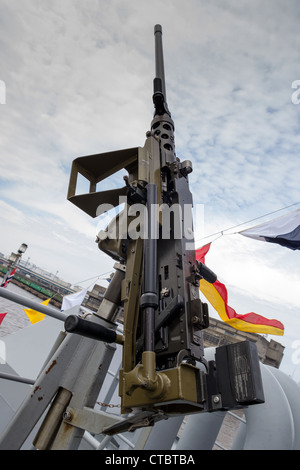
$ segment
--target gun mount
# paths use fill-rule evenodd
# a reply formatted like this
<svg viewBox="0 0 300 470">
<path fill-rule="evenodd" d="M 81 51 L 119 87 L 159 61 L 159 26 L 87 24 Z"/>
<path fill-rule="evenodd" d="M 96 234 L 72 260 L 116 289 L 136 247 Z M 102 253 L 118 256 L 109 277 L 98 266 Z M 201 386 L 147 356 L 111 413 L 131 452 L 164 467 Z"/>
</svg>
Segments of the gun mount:
<svg viewBox="0 0 300 470">
<path fill-rule="evenodd" d="M 125 207 L 97 237 L 98 247 L 116 261 L 116 270 L 107 293 L 96 315 L 110 322 L 115 322 L 121 307 L 123 311 L 123 339 L 118 341 L 123 345 L 122 369 L 120 375 L 121 413 L 127 413 L 139 409 L 147 414 L 146 423 L 174 414 L 224 409 L 264 402 L 257 356 L 252 345 L 232 345 L 219 348 L 215 360 L 207 363 L 204 358 L 202 330 L 209 326 L 208 306 L 199 298 L 199 280 L 202 276 L 212 283 L 216 280 L 215 274 L 196 261 L 193 232 L 192 210 L 193 202 L 188 180 L 193 164 L 188 160 L 181 162 L 175 152 L 174 124 L 167 104 L 162 42 L 162 29 L 160 25 L 154 27 L 156 75 L 153 86 L 154 115 L 143 147 L 138 147 L 77 158 L 72 165 L 68 194 L 69 200 L 92 217 L 98 216 L 109 209 L 125 203 Z M 125 184 L 117 189 L 98 191 L 97 184 L 122 169 L 128 172 L 124 177 Z M 90 193 L 76 196 L 76 185 L 78 172 L 90 181 Z M 110 428 L 107 433 L 119 432 L 127 425 L 118 423 Z M 76 333 L 85 335 L 85 327 L 77 327 Z M 104 338 L 110 337 L 110 333 L 105 331 Z M 133 425 L 131 420 L 126 428 Z M 101 332 L 99 339 L 104 340 Z"/>
</svg>

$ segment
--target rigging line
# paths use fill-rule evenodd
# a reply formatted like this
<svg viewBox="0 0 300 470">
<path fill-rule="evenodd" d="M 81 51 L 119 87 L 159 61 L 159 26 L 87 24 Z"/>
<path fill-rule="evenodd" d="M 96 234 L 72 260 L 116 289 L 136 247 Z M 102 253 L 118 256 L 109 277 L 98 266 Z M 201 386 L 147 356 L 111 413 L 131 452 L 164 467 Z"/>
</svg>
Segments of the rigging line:
<svg viewBox="0 0 300 470">
<path fill-rule="evenodd" d="M 93 277 L 80 281 L 79 281 L 72 285 L 80 284 L 88 281 L 89 281 L 93 279 L 99 279 L 101 275 L 102 276 L 105 276 L 103 275 L 109 274 L 113 271 L 111 270 L 106 272 L 105 272 Z"/>
<path fill-rule="evenodd" d="M 95 285 L 99 278 L 99 277 L 89 285 L 86 289 L 87 291 L 90 290 L 93 285 Z"/>
<path fill-rule="evenodd" d="M 60 296 L 61 294 L 58 293 L 60 292 L 57 292 L 55 293 L 50 297 L 50 301 L 57 295 L 59 294 Z"/>
<path fill-rule="evenodd" d="M 218 232 L 214 234 L 209 235 L 200 239 L 201 240 L 206 239 L 204 238 L 208 238 L 214 235 L 219 235 L 208 243 L 212 243 L 214 242 L 218 239 L 222 237 L 224 235 L 223 232 L 223 231 L 219 232 Z M 198 241 L 200 240 L 196 240 L 195 243 Z"/>
<path fill-rule="evenodd" d="M 238 227 L 257 220 L 281 211 L 283 210 L 294 206 L 300 204 L 300 202 L 298 202 L 274 211 L 267 213 L 263 215 L 247 221 L 228 228 L 212 234 L 206 236 L 196 240 L 194 241 L 197 242 L 203 240 L 207 238 L 215 236 L 220 234 L 220 236 L 226 235 L 228 235 L 223 233 L 226 231 L 231 230 Z M 232 233 L 235 234 L 239 232 L 237 232 Z"/>
</svg>

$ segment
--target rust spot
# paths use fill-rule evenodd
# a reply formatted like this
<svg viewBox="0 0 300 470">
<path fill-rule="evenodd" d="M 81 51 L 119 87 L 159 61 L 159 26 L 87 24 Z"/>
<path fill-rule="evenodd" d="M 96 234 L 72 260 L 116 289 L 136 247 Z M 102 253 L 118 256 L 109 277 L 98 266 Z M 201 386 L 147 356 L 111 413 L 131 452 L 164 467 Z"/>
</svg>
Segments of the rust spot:
<svg viewBox="0 0 300 470">
<path fill-rule="evenodd" d="M 45 371 L 45 374 L 48 374 L 51 370 L 56 364 L 57 363 L 55 359 L 49 367 L 47 371 Z"/>
<path fill-rule="evenodd" d="M 43 400 L 43 397 L 39 397 L 38 400 L 39 401 Z"/>
<path fill-rule="evenodd" d="M 41 387 L 37 386 L 34 388 L 32 395 L 31 393 L 31 398 L 33 398 L 34 394 L 39 390 L 41 390 Z"/>
</svg>

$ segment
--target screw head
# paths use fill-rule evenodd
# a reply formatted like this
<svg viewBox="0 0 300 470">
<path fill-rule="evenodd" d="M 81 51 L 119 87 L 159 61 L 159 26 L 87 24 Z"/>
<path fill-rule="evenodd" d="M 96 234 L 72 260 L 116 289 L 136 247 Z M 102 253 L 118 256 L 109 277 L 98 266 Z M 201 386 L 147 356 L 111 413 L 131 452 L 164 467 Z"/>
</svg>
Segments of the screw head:
<svg viewBox="0 0 300 470">
<path fill-rule="evenodd" d="M 63 413 L 63 419 L 66 421 L 72 421 L 73 417 L 72 413 L 69 411 L 67 411 Z"/>
</svg>

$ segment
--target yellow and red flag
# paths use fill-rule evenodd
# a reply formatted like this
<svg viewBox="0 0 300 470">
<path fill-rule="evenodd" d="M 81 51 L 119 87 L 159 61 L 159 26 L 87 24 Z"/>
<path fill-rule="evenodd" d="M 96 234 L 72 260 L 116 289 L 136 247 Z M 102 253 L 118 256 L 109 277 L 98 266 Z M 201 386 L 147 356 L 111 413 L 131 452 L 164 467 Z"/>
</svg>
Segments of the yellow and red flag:
<svg viewBox="0 0 300 470">
<path fill-rule="evenodd" d="M 226 286 L 217 280 L 212 284 L 202 279 L 200 281 L 200 290 L 212 306 L 217 312 L 222 320 L 236 329 L 241 331 L 248 332 L 265 334 L 280 335 L 284 335 L 284 327 L 282 323 L 274 319 L 268 319 L 260 315 L 253 312 L 242 314 L 237 314 L 235 310 L 228 305 L 228 295 Z M 209 250 L 211 244 L 207 244 L 196 251 L 196 259 L 204 264 L 205 264 L 205 256 Z"/>
</svg>

